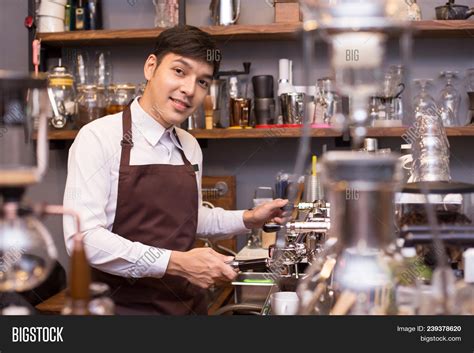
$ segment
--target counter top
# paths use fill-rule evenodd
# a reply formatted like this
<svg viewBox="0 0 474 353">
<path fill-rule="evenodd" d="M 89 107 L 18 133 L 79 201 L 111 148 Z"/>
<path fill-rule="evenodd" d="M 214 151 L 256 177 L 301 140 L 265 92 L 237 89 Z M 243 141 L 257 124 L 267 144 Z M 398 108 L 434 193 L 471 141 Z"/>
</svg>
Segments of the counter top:
<svg viewBox="0 0 474 353">
<path fill-rule="evenodd" d="M 60 315 L 65 302 L 66 296 L 66 290 L 64 290 L 49 298 L 36 306 L 36 308 L 40 314 L 47 315 Z M 208 314 L 211 315 L 215 312 L 221 307 L 227 304 L 232 297 L 233 291 L 233 286 L 229 284 L 219 287 L 211 296 L 210 303 L 208 309 Z"/>
</svg>

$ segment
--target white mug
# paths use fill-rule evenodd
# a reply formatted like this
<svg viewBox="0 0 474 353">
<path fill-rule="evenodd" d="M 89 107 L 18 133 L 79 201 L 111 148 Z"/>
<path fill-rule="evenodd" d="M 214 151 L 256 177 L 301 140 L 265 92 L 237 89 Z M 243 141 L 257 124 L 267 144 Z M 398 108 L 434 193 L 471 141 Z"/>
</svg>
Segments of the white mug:
<svg viewBox="0 0 474 353">
<path fill-rule="evenodd" d="M 294 315 L 298 313 L 299 303 L 299 299 L 296 292 L 277 292 L 272 294 L 270 298 L 271 302 L 271 309 L 273 314 L 278 315 Z"/>
</svg>

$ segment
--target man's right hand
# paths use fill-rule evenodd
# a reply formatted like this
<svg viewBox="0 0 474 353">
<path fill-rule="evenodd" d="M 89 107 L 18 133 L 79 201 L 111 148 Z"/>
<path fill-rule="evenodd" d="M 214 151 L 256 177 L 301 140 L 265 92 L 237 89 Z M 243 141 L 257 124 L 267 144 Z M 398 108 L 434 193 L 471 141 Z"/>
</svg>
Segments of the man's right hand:
<svg viewBox="0 0 474 353">
<path fill-rule="evenodd" d="M 209 288 L 218 282 L 228 282 L 233 280 L 237 275 L 233 268 L 225 263 L 233 260 L 233 256 L 226 256 L 218 253 L 210 248 L 196 248 L 186 252 L 172 251 L 166 273 L 171 275 L 175 275 L 183 277 L 187 279 L 192 283 L 202 288 Z"/>
</svg>

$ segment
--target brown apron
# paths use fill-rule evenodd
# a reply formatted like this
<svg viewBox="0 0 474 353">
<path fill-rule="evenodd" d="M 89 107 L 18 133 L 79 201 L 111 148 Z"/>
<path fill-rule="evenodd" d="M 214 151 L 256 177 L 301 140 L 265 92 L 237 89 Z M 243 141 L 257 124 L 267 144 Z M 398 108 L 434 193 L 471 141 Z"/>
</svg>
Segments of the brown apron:
<svg viewBox="0 0 474 353">
<path fill-rule="evenodd" d="M 117 207 L 112 232 L 131 240 L 155 247 L 179 251 L 188 251 L 194 247 L 197 225 L 198 203 L 198 192 L 194 168 L 185 156 L 184 151 L 180 150 L 184 165 L 155 164 L 151 165 L 130 165 L 130 153 L 133 146 L 131 110 L 129 105 L 122 114 L 123 134 L 119 175 Z M 112 275 L 93 268 L 93 280 L 107 283 L 111 288 L 112 298 L 116 305 L 116 313 L 124 315 L 131 314 L 167 314 L 172 315 L 207 314 L 207 305 L 204 291 L 181 277 L 166 275 L 162 279 L 150 278 L 128 278 Z M 160 251 L 154 251 L 144 255 L 140 260 L 138 269 L 147 267 L 160 256 Z"/>
</svg>

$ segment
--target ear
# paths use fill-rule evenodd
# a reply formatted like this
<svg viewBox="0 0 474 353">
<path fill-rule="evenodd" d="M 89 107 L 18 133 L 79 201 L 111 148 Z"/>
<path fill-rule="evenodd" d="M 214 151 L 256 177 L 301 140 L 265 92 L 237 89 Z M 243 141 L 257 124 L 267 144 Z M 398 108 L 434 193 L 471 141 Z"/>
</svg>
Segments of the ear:
<svg viewBox="0 0 474 353">
<path fill-rule="evenodd" d="M 146 61 L 144 65 L 144 75 L 146 80 L 149 81 L 153 76 L 158 64 L 156 55 L 152 54 L 150 54 Z"/>
</svg>

